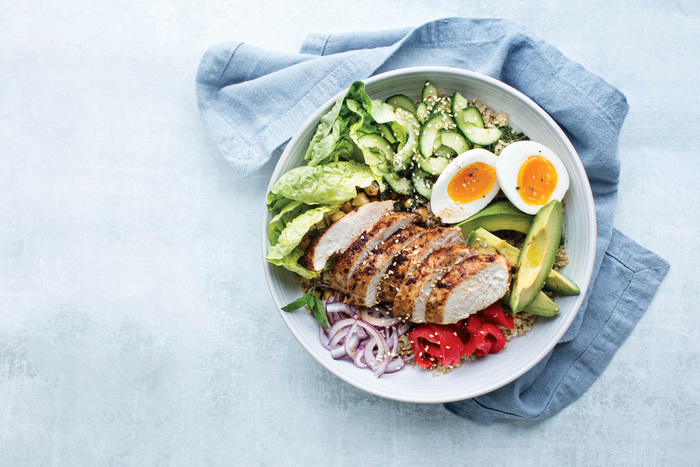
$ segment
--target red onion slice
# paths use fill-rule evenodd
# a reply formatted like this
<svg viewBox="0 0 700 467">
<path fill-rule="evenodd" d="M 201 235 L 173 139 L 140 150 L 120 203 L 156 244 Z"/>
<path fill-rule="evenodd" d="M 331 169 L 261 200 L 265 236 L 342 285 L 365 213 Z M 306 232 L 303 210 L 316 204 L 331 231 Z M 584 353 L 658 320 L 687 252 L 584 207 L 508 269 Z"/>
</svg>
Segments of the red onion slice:
<svg viewBox="0 0 700 467">
<path fill-rule="evenodd" d="M 362 346 L 357 349 L 355 354 L 354 361 L 355 365 L 360 368 L 366 368 L 367 366 L 365 359 L 364 350 L 365 348 L 366 347 Z"/>
<path fill-rule="evenodd" d="M 355 332 L 358 328 L 357 324 L 354 324 L 350 329 L 347 336 L 346 336 L 344 345 L 346 353 L 348 357 L 353 358 L 356 350 L 360 341 L 360 337 L 357 332 Z"/>
<path fill-rule="evenodd" d="M 328 312 L 343 313 L 349 315 L 347 316 L 351 316 L 356 313 L 352 306 L 341 301 L 336 301 L 331 303 L 327 303 L 326 307 L 326 311 Z"/>
<path fill-rule="evenodd" d="M 329 344 L 329 340 L 327 335 L 326 334 L 327 331 L 321 326 L 319 326 L 319 338 L 322 346 L 327 350 L 331 350 L 331 348 Z"/>
<path fill-rule="evenodd" d="M 386 310 L 376 307 L 370 309 L 362 307 L 360 313 L 362 320 L 374 326 L 381 327 L 385 327 L 395 325 L 400 321 L 399 318 L 395 317 Z"/>
<path fill-rule="evenodd" d="M 341 345 L 334 348 L 331 348 L 330 353 L 332 358 L 336 360 L 342 359 L 343 358 L 347 356 L 344 345 Z"/>
<path fill-rule="evenodd" d="M 402 325 L 398 330 L 398 333 L 400 337 L 402 335 L 411 329 L 414 324 L 414 323 L 408 321 Z"/>
<path fill-rule="evenodd" d="M 387 373 L 393 373 L 398 371 L 405 367 L 405 363 L 403 359 L 399 358 L 396 358 L 389 363 L 385 371 L 385 375 Z"/>
<path fill-rule="evenodd" d="M 330 328 L 328 334 L 329 338 L 331 339 L 342 329 L 350 326 L 357 322 L 357 319 L 347 318 L 336 322 Z"/>
</svg>

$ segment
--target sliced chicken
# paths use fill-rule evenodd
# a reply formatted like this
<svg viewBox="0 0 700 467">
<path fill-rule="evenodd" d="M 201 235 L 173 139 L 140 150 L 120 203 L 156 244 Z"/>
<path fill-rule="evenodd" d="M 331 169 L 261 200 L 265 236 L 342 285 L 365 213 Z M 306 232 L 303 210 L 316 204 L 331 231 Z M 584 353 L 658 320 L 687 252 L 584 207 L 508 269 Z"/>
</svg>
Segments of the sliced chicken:
<svg viewBox="0 0 700 467">
<path fill-rule="evenodd" d="M 401 212 L 390 214 L 379 219 L 371 228 L 360 235 L 340 256 L 330 272 L 330 287 L 343 292 L 347 292 L 350 279 L 355 272 L 367 259 L 374 249 L 378 247 L 396 232 L 413 224 L 420 218 L 418 214 Z"/>
<path fill-rule="evenodd" d="M 387 275 L 381 283 L 379 297 L 380 301 L 393 302 L 401 285 L 414 269 L 419 264 L 432 253 L 438 250 L 449 246 L 463 244 L 462 233 L 460 229 L 456 227 L 450 228 L 438 227 L 429 229 L 407 248 L 403 250 L 396 257 L 388 271 Z"/>
<path fill-rule="evenodd" d="M 427 230 L 416 225 L 412 225 L 395 233 L 379 246 L 372 253 L 352 275 L 348 284 L 348 292 L 347 303 L 369 307 L 376 305 L 379 300 L 378 294 L 382 279 L 388 277 L 387 273 L 397 255 L 404 249 L 409 247 Z"/>
<path fill-rule="evenodd" d="M 304 254 L 299 260 L 299 264 L 308 269 L 316 271 L 322 270 L 330 258 L 347 250 L 354 241 L 364 232 L 369 229 L 380 219 L 393 211 L 393 201 L 368 203 L 349 213 L 336 222 L 332 224 L 310 243 Z"/>
<path fill-rule="evenodd" d="M 458 265 L 467 259 L 477 254 L 477 250 L 463 245 L 454 245 L 434 252 L 415 268 L 412 273 L 399 288 L 394 301 L 393 314 L 408 319 L 413 322 L 418 323 L 426 322 L 426 303 L 436 283 Z"/>
<path fill-rule="evenodd" d="M 501 298 L 507 292 L 510 282 L 510 265 L 503 255 L 485 255 L 481 254 L 467 258 L 437 282 L 426 303 L 425 316 L 425 321 L 430 323 L 443 324 L 455 323 L 487 307 Z"/>
</svg>

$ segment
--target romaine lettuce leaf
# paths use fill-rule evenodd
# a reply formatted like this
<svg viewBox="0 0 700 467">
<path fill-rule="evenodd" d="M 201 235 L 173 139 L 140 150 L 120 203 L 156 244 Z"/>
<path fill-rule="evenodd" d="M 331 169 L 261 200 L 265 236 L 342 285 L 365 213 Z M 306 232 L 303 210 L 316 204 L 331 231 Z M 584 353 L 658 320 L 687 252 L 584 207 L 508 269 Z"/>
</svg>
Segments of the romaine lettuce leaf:
<svg viewBox="0 0 700 467">
<path fill-rule="evenodd" d="M 271 189 L 267 196 L 269 209 L 273 210 L 278 209 L 286 205 L 286 200 L 292 200 L 312 205 L 338 205 L 354 198 L 357 194 L 356 187 L 365 187 L 371 185 L 375 178 L 372 172 L 366 165 L 350 161 L 340 161 L 319 166 L 304 166 L 293 169 L 283 175 Z"/>
<path fill-rule="evenodd" d="M 268 259 L 268 261 L 275 265 L 284 267 L 284 268 L 297 274 L 305 278 L 310 279 L 317 277 L 320 273 L 316 271 L 312 271 L 303 267 L 298 264 L 298 259 L 303 255 L 304 251 L 300 248 L 296 248 L 284 258 L 272 260 Z"/>
<path fill-rule="evenodd" d="M 358 139 L 369 133 L 380 134 L 380 130 L 376 123 L 394 122 L 396 118 L 392 107 L 378 100 L 371 100 L 365 90 L 364 82 L 358 81 L 352 84 L 347 92 L 322 119 L 313 137 L 305 157 L 309 166 L 314 166 L 341 160 L 349 160 L 364 161 L 371 169 L 379 183 L 383 185 L 383 176 L 389 172 L 388 164 L 384 156 L 358 143 Z M 405 134 L 396 135 L 403 144 L 406 140 L 405 131 L 401 128 L 397 130 Z M 391 127 L 396 131 L 398 127 L 392 123 Z"/>
<path fill-rule="evenodd" d="M 326 220 L 328 216 L 339 209 L 339 205 L 331 206 L 323 206 L 309 209 L 297 215 L 290 220 L 284 220 L 297 212 L 297 208 L 305 208 L 300 203 L 293 207 L 294 203 L 290 203 L 283 211 L 274 218 L 270 225 L 270 240 L 275 243 L 269 248 L 266 260 L 274 264 L 282 266 L 305 277 L 314 277 L 318 274 L 299 266 L 297 262 L 303 252 L 298 246 L 305 235 L 312 229 Z M 273 231 L 276 238 L 273 241 Z"/>
<path fill-rule="evenodd" d="M 269 235 L 270 241 L 273 245 L 277 243 L 280 235 L 286 226 L 288 222 L 309 208 L 309 207 L 298 201 L 291 200 L 276 216 L 271 219 L 269 226 Z"/>
</svg>

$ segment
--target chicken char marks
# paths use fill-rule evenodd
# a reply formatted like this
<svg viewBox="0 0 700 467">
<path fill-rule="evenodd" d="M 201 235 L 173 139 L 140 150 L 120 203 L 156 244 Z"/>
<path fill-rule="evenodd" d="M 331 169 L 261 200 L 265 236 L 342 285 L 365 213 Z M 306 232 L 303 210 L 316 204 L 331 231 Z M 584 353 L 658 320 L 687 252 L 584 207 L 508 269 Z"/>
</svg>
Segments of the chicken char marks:
<svg viewBox="0 0 700 467">
<path fill-rule="evenodd" d="M 345 300 L 349 304 L 371 307 L 381 301 L 392 302 L 394 313 L 411 321 L 444 324 L 455 323 L 499 300 L 507 292 L 510 282 L 510 270 L 512 265 L 502 255 L 482 255 L 463 244 L 460 228 L 426 228 L 413 225 L 420 217 L 410 213 L 392 213 L 382 217 L 355 239 L 340 256 L 331 270 L 330 287 L 347 294 Z"/>
</svg>

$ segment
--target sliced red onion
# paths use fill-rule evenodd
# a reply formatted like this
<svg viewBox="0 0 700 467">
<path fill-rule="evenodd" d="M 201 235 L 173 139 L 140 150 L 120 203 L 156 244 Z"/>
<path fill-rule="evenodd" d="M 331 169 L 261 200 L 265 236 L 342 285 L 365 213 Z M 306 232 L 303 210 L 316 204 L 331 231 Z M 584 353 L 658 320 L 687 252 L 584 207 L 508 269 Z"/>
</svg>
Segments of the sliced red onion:
<svg viewBox="0 0 700 467">
<path fill-rule="evenodd" d="M 330 296 L 323 304 L 331 327 L 327 330 L 320 327 L 319 336 L 322 346 L 330 351 L 331 357 L 335 359 L 350 358 L 358 368 L 370 367 L 378 378 L 385 373 L 392 373 L 401 369 L 409 359 L 394 358 L 398 349 L 399 336 L 407 331 L 413 324 L 405 323 L 397 329 L 400 320 L 384 307 L 374 307 L 370 309 L 346 304 L 334 296 Z"/>
<path fill-rule="evenodd" d="M 327 334 L 326 336 L 327 331 L 321 326 L 319 326 L 319 338 L 322 345 L 326 350 L 331 350 L 331 348 L 329 344 L 329 340 Z"/>
<path fill-rule="evenodd" d="M 338 360 L 343 358 L 347 356 L 344 345 L 340 345 L 334 348 L 331 348 L 330 353 L 332 358 Z"/>
<path fill-rule="evenodd" d="M 371 308 L 373 309 L 362 308 L 360 314 L 364 321 L 374 326 L 381 327 L 385 327 L 395 325 L 400 321 L 399 318 L 395 317 L 390 313 L 388 311 L 378 307 Z"/>
<path fill-rule="evenodd" d="M 399 358 L 395 358 L 397 359 L 392 360 L 387 366 L 385 373 L 393 373 L 400 370 L 405 367 L 405 363 L 403 359 Z"/>
<path fill-rule="evenodd" d="M 398 334 L 396 331 L 396 329 L 392 327 L 391 330 L 390 334 L 387 340 L 388 345 L 391 346 L 391 356 L 395 356 L 398 349 L 398 340 L 399 342 Z"/>
<path fill-rule="evenodd" d="M 330 340 L 329 345 L 332 348 L 337 347 L 335 346 L 341 345 L 341 341 L 347 337 L 350 332 L 356 325 L 354 323 L 349 326 L 346 326 L 340 329 L 334 334 Z"/>
<path fill-rule="evenodd" d="M 344 344 L 345 349 L 347 356 L 352 358 L 358 345 L 360 342 L 360 336 L 355 332 L 359 327 L 355 324 L 349 331 Z"/>
<path fill-rule="evenodd" d="M 353 325 L 357 320 L 351 318 L 347 318 L 336 322 L 330 327 L 328 334 L 329 338 L 333 340 L 333 338 L 337 332 L 346 327 Z"/>
<path fill-rule="evenodd" d="M 399 337 L 405 333 L 409 330 L 410 330 L 413 325 L 414 324 L 409 321 L 408 321 L 402 325 L 398 330 Z"/>
<path fill-rule="evenodd" d="M 365 360 L 364 351 L 365 348 L 366 347 L 362 346 L 357 348 L 354 359 L 354 364 L 360 368 L 366 368 L 367 364 Z"/>
<path fill-rule="evenodd" d="M 341 301 L 335 301 L 331 303 L 327 303 L 326 308 L 326 312 L 344 313 L 350 316 L 352 316 L 355 312 L 352 307 L 352 305 L 347 304 Z"/>
</svg>

